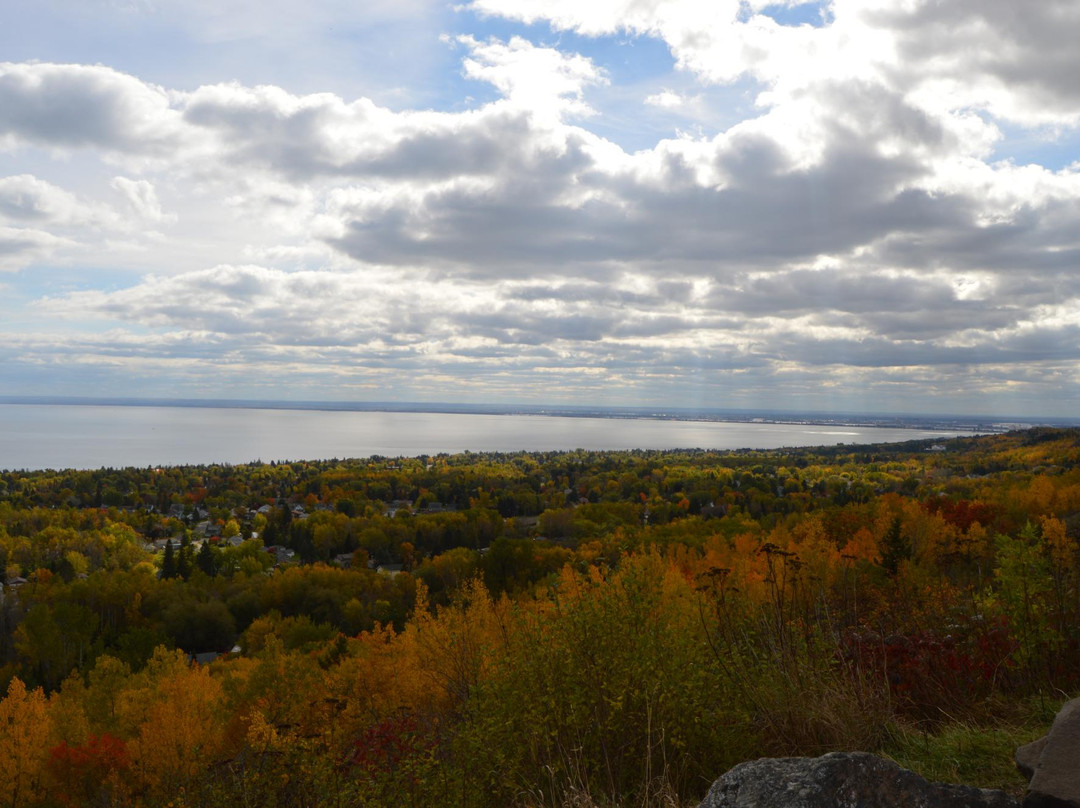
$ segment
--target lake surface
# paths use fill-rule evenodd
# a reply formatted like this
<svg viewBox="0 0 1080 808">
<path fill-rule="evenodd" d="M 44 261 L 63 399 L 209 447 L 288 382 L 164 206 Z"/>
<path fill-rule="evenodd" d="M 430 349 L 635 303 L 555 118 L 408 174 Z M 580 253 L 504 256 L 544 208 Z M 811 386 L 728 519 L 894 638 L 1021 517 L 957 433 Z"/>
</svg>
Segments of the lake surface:
<svg viewBox="0 0 1080 808">
<path fill-rule="evenodd" d="M 411 456 L 470 451 L 537 451 L 583 449 L 603 450 L 696 448 L 725 450 L 888 442 L 953 437 L 960 433 L 889 428 L 605 418 L 391 412 L 338 412 L 299 410 L 180 407 L 0 404 L 0 469 L 86 469 L 153 466 L 383 456 Z"/>
</svg>

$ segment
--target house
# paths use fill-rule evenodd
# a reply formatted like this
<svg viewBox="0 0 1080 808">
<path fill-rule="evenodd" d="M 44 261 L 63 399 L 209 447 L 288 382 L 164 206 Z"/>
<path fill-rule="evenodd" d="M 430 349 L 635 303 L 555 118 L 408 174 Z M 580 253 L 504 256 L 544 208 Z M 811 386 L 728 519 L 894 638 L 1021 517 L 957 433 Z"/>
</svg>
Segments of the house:
<svg viewBox="0 0 1080 808">
<path fill-rule="evenodd" d="M 448 506 L 441 503 L 432 501 L 426 504 L 422 509 L 422 513 L 431 514 L 447 512 L 456 510 L 455 506 Z"/>
<path fill-rule="evenodd" d="M 274 545 L 269 547 L 264 548 L 266 552 L 274 555 L 275 559 L 278 564 L 285 563 L 293 559 L 295 555 L 295 551 L 286 547 L 278 545 Z"/>
<path fill-rule="evenodd" d="M 412 512 L 412 502 L 408 500 L 397 500 L 393 500 L 390 504 L 384 511 L 384 517 L 393 518 L 398 511 L 405 511 L 411 514 Z"/>
</svg>

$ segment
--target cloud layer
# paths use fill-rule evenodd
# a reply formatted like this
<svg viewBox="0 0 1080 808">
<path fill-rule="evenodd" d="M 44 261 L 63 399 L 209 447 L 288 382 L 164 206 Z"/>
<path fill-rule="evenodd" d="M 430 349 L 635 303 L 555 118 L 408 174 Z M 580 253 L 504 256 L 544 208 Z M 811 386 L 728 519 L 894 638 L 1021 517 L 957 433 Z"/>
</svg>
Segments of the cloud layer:
<svg viewBox="0 0 1080 808">
<path fill-rule="evenodd" d="M 476 0 L 458 12 L 463 29 L 431 43 L 456 57 L 460 79 L 491 100 L 449 99 L 437 108 L 389 107 L 371 100 L 227 81 L 185 89 L 163 87 L 108 66 L 29 62 L 0 64 L 0 151 L 41 169 L 0 175 L 0 268 L 23 295 L 31 327 L 0 332 L 0 357 L 24 392 L 73 392 L 87 380 L 137 393 L 513 401 L 560 401 L 802 407 L 1067 413 L 1080 389 L 1080 171 L 1078 165 L 1008 159 L 1013 142 L 1069 143 L 1080 125 L 1080 54 L 1067 35 L 1080 21 L 1075 4 L 840 0 L 820 5 L 755 2 Z M 664 43 L 672 61 L 632 84 L 602 48 L 648 40 Z M 613 133 L 636 118 L 671 122 L 670 135 L 642 150 L 625 149 Z M 750 111 L 722 129 L 700 123 L 730 114 L 724 87 L 744 87 Z M 41 287 L 42 274 L 61 271 L 80 282 Z M 124 281 L 95 282 L 103 265 L 124 269 Z M 519 29 L 512 36 L 483 34 L 493 20 Z M 63 165 L 75 165 L 77 181 L 65 186 Z M 797 10 L 815 24 L 784 23 Z"/>
</svg>

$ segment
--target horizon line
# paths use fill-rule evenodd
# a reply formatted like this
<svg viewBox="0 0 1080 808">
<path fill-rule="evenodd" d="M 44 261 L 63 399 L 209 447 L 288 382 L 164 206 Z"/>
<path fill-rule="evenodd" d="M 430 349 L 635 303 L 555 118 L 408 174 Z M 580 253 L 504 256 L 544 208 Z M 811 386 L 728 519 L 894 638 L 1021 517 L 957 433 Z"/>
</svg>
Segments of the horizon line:
<svg viewBox="0 0 1080 808">
<path fill-rule="evenodd" d="M 694 416 L 728 417 L 735 420 L 753 417 L 886 419 L 894 421 L 914 421 L 930 419 L 944 419 L 982 424 L 1014 423 L 1027 425 L 1052 424 L 1080 424 L 1080 419 L 1050 416 L 1034 417 L 1010 414 L 978 415 L 938 412 L 895 412 L 836 410 L 802 410 L 744 407 L 693 407 L 662 405 L 642 406 L 595 404 L 529 403 L 488 403 L 429 401 L 358 401 L 216 398 L 180 398 L 31 395 L 0 395 L 0 404 L 19 405 L 120 406 L 257 409 L 281 409 L 323 411 L 396 412 L 503 415 L 521 414 L 557 416 L 610 415 L 695 420 Z"/>
</svg>

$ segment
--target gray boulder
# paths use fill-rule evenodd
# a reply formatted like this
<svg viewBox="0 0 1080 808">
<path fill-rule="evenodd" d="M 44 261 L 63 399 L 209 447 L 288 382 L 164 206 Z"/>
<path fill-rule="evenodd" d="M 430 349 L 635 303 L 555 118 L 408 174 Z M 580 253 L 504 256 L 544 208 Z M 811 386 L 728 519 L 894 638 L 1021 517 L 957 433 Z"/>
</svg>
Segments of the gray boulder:
<svg viewBox="0 0 1080 808">
<path fill-rule="evenodd" d="M 1049 732 L 1044 738 L 1017 749 L 1015 758 L 1019 770 L 1030 778 L 1029 789 L 1024 799 L 1024 808 L 1080 808 L 1080 699 L 1073 699 L 1065 704 L 1056 716 Z"/>
<path fill-rule="evenodd" d="M 1014 757 L 1016 765 L 1022 775 L 1030 781 L 1038 767 L 1040 757 L 1046 745 L 1048 736 L 1045 736 L 1037 740 L 1017 748 Z"/>
<path fill-rule="evenodd" d="M 795 758 L 763 759 L 740 764 L 715 781 L 699 808 L 1019 808 L 1019 803 L 1002 791 L 977 789 L 973 787 L 932 783 L 892 762 L 869 753 L 830 753 L 818 758 Z"/>
</svg>

